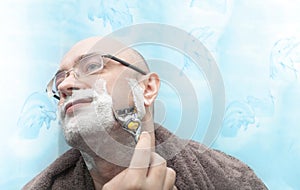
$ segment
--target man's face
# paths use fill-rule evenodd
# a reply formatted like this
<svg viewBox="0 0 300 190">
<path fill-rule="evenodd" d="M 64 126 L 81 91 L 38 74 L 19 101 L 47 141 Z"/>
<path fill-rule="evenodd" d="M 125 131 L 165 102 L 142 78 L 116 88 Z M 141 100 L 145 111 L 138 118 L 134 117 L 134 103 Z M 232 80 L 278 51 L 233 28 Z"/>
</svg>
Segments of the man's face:
<svg viewBox="0 0 300 190">
<path fill-rule="evenodd" d="M 132 71 L 116 61 L 105 59 L 106 64 L 100 72 L 84 77 L 80 78 L 75 75 L 73 71 L 57 86 L 60 93 L 60 98 L 59 105 L 60 118 L 65 136 L 68 143 L 72 146 L 81 150 L 86 151 L 91 150 L 97 154 L 104 147 L 109 150 L 109 142 L 113 139 L 127 146 L 134 146 L 134 138 L 127 132 L 123 130 L 114 117 L 114 110 L 123 109 L 136 104 L 133 97 L 138 97 L 138 99 L 143 99 L 143 90 L 133 90 L 141 87 L 137 85 L 132 85 L 132 81 L 136 81 Z M 98 39 L 92 38 L 80 42 L 73 47 L 65 56 L 60 65 L 59 70 L 63 70 L 67 71 L 78 67 L 78 60 L 83 56 L 91 53 L 91 49 Z M 128 60 L 129 55 L 126 51 L 116 56 L 128 62 L 134 60 Z M 144 108 L 140 100 L 138 106 Z M 136 93 L 132 94 L 132 90 Z"/>
</svg>

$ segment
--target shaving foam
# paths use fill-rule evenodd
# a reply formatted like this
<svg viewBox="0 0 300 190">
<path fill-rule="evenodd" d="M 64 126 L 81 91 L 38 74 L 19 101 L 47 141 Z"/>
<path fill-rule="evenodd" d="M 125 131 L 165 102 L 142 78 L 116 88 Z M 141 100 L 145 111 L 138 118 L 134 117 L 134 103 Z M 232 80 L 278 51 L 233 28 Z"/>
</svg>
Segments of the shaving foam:
<svg viewBox="0 0 300 190">
<path fill-rule="evenodd" d="M 143 120 L 141 119 L 145 116 L 146 112 L 144 105 L 144 99 L 143 92 L 143 88 L 141 87 L 136 79 L 130 79 L 132 78 L 128 79 L 127 79 L 132 91 L 134 102 L 134 104 L 137 110 L 137 115 L 138 119 Z"/>
<path fill-rule="evenodd" d="M 82 99 L 88 98 L 92 98 L 92 101 L 90 105 L 85 105 L 81 107 L 74 112 L 72 116 L 65 116 L 64 113 L 60 113 L 61 117 L 63 131 L 66 139 L 69 145 L 80 149 L 82 144 L 84 144 L 85 138 L 90 138 L 94 136 L 99 133 L 108 132 L 112 129 L 116 120 L 113 114 L 112 107 L 112 98 L 107 94 L 106 87 L 106 81 L 102 79 L 96 81 L 94 89 L 75 90 L 71 97 L 67 99 L 66 103 L 63 104 L 63 108 L 70 102 Z M 63 109 L 61 109 L 61 112 L 64 112 Z"/>
</svg>

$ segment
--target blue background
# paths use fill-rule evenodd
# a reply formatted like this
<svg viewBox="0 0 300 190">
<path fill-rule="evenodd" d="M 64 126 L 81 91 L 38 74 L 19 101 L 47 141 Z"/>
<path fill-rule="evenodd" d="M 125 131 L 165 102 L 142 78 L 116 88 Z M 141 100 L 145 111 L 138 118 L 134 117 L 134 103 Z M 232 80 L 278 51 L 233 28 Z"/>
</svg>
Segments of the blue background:
<svg viewBox="0 0 300 190">
<path fill-rule="evenodd" d="M 300 29 L 299 18 L 300 1 L 284 0 L 254 0 L 250 1 L 218 0 L 171 0 L 159 1 L 83 0 L 56 1 L 46 0 L 42 1 L 34 0 L 1 1 L 0 23 L 1 33 L 0 39 L 1 65 L 0 73 L 1 81 L 1 132 L 0 189 L 18 189 L 67 149 L 57 124 L 55 103 L 48 99 L 44 92 L 45 86 L 54 73 L 63 54 L 78 40 L 95 35 L 104 35 L 123 27 L 138 23 L 153 22 L 173 25 L 193 34 L 211 51 L 223 76 L 226 93 L 226 109 L 222 129 L 211 147 L 219 149 L 240 159 L 249 165 L 270 189 L 291 190 L 300 188 L 299 178 L 300 174 L 300 141 L 298 137 L 300 133 L 299 119 L 300 93 L 299 77 L 300 63 Z M 201 142 L 204 129 L 209 120 L 211 102 L 207 88 L 204 84 L 203 92 L 197 94 L 201 116 L 198 128 L 192 138 Z M 178 111 L 174 111 L 168 101 L 170 95 L 175 96 L 174 90 L 166 85 L 159 96 L 166 114 L 166 118 L 160 118 L 171 131 L 177 130 L 172 125 L 178 123 Z M 191 74 L 191 80 L 198 81 L 193 76 L 193 64 L 181 61 L 177 67 Z M 172 105 L 181 105 L 175 101 Z"/>
</svg>

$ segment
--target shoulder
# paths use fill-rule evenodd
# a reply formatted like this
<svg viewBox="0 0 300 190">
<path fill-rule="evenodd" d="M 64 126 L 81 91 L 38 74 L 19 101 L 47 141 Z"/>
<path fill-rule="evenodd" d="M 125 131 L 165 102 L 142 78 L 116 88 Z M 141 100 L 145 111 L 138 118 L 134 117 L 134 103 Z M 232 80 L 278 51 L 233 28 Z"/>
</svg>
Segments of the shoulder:
<svg viewBox="0 0 300 190">
<path fill-rule="evenodd" d="M 167 160 L 168 166 L 173 168 L 176 171 L 177 175 L 176 185 L 182 189 L 248 189 L 267 189 L 263 183 L 256 175 L 250 167 L 241 161 L 233 157 L 218 150 L 212 149 L 200 143 L 190 140 L 186 140 L 180 139 L 165 129 L 160 127 L 161 129 L 157 130 L 159 145 L 161 145 L 158 153 L 162 155 Z"/>
<path fill-rule="evenodd" d="M 202 163 L 203 167 L 207 168 L 206 171 L 207 174 L 217 186 L 222 187 L 226 186 L 224 183 L 230 184 L 231 188 L 246 189 L 267 189 L 263 182 L 257 176 L 253 170 L 246 164 L 240 160 L 219 150 L 211 149 L 205 146 L 193 141 L 189 142 L 189 148 L 193 154 L 197 155 L 198 160 Z M 198 148 L 201 147 L 201 149 Z"/>
<path fill-rule="evenodd" d="M 88 170 L 87 170 L 81 155 L 80 151 L 77 150 L 72 148 L 66 152 L 58 158 L 50 165 L 39 174 L 35 177 L 22 188 L 25 189 L 51 189 L 54 187 L 65 187 L 74 180 L 75 180 L 75 176 L 76 178 L 78 174 L 84 174 L 88 173 Z"/>
</svg>

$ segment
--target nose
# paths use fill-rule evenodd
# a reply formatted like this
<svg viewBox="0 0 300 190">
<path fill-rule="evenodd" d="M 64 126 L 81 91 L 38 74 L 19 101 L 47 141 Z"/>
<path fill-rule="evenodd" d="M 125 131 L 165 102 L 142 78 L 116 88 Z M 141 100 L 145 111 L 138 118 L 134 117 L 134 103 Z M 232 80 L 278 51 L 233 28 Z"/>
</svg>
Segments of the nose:
<svg viewBox="0 0 300 190">
<path fill-rule="evenodd" d="M 75 90 L 79 90 L 80 88 L 78 82 L 76 73 L 74 71 L 70 71 L 67 75 L 65 79 L 59 84 L 57 88 L 60 93 L 60 101 L 64 100 L 66 97 L 71 96 L 73 91 Z"/>
</svg>

